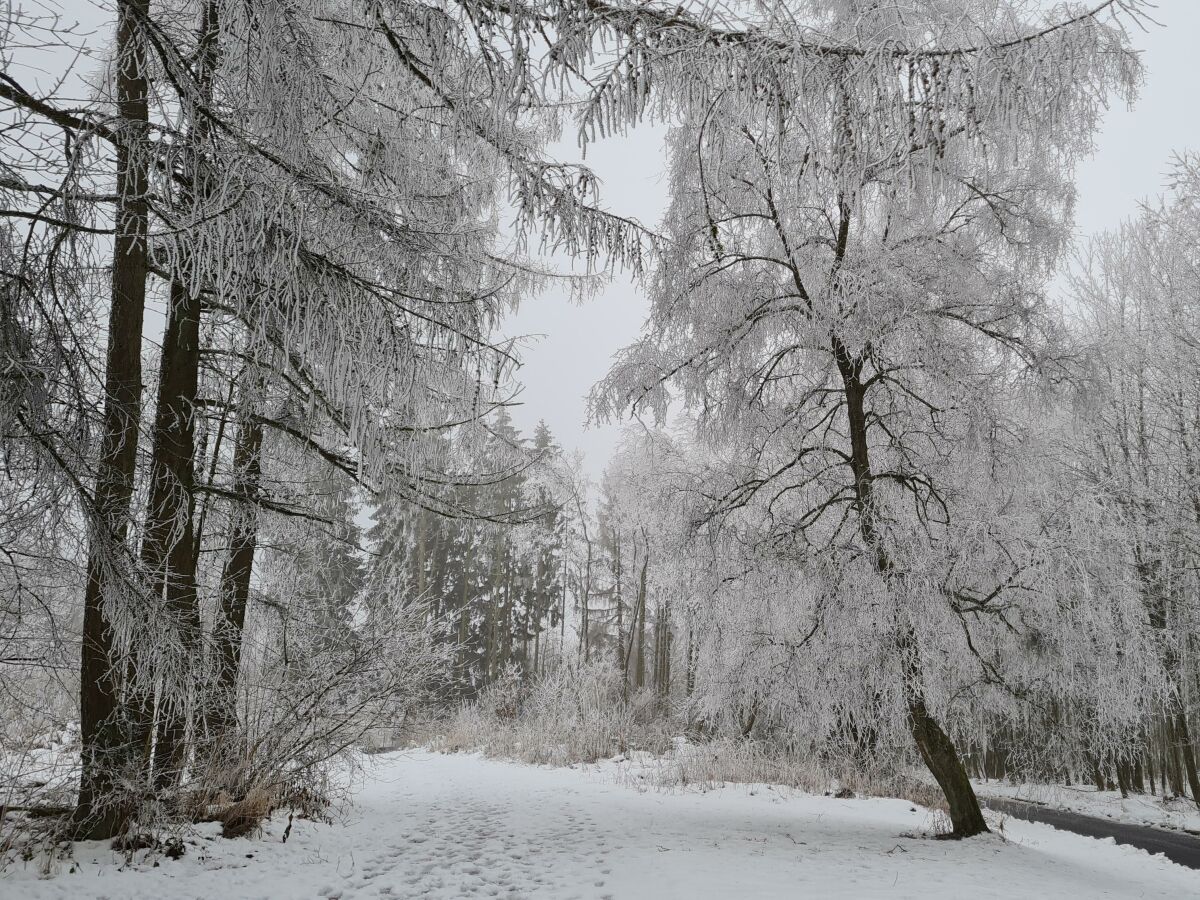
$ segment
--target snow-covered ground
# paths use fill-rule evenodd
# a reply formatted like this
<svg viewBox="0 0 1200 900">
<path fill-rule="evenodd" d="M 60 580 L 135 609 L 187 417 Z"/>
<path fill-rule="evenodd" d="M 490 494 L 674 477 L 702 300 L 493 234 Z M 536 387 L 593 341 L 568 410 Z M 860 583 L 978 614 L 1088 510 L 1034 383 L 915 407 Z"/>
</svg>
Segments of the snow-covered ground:
<svg viewBox="0 0 1200 900">
<path fill-rule="evenodd" d="M 1014 784 L 993 780 L 973 782 L 979 796 L 1022 800 L 1088 815 L 1136 825 L 1149 825 L 1172 830 L 1200 833 L 1200 812 L 1195 803 L 1186 798 L 1176 798 L 1166 801 L 1156 796 L 1131 794 L 1127 799 L 1115 791 L 1097 791 L 1093 785 Z"/>
<path fill-rule="evenodd" d="M 65 863 L 52 878 L 40 879 L 32 863 L 0 876 L 0 896 L 36 900 L 83 897 L 134 900 L 416 897 L 665 898 L 975 898 L 1050 897 L 1179 898 L 1200 896 L 1200 874 L 1133 849 L 1008 819 L 1004 833 L 957 843 L 914 836 L 933 824 L 929 813 L 902 800 L 834 798 L 801 794 L 766 786 L 731 785 L 717 790 L 674 792 L 640 791 L 615 783 L 606 769 L 549 769 L 488 760 L 472 755 L 442 755 L 421 751 L 380 755 L 343 821 L 330 825 L 296 821 L 287 844 L 280 841 L 287 816 L 273 818 L 260 838 L 226 841 L 199 834 L 182 861 L 138 857 L 134 867 L 121 868 L 121 858 L 98 844 L 77 847 L 73 874 Z"/>
<path fill-rule="evenodd" d="M 0 802 L 15 806 L 32 805 L 67 805 L 77 790 L 79 757 L 79 732 L 77 722 L 43 735 L 36 741 L 24 742 L 20 750 L 8 748 L 0 744 Z"/>
</svg>

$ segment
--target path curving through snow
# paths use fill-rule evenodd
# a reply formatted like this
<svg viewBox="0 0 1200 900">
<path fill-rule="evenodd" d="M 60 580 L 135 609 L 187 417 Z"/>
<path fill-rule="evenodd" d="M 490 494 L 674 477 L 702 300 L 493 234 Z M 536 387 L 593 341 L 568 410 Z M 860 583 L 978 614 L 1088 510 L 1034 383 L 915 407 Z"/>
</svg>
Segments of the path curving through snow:
<svg viewBox="0 0 1200 900">
<path fill-rule="evenodd" d="M 31 867 L 0 875 L 0 897 L 130 900 L 251 900 L 472 897 L 641 900 L 732 898 L 991 898 L 1064 897 L 1163 898 L 1200 897 L 1200 874 L 1137 850 L 1027 822 L 1006 821 L 1005 834 L 952 843 L 906 836 L 931 826 L 930 813 L 901 800 L 819 798 L 766 786 L 730 786 L 711 791 L 643 792 L 611 782 L 609 770 L 554 769 L 420 751 L 376 756 L 352 808 L 334 825 L 297 821 L 287 844 L 279 842 L 287 816 L 269 822 L 260 838 L 226 841 L 202 835 L 180 862 L 139 858 L 134 867 L 120 870 L 120 859 L 97 843 L 76 848 L 78 871 L 41 879 Z"/>
</svg>

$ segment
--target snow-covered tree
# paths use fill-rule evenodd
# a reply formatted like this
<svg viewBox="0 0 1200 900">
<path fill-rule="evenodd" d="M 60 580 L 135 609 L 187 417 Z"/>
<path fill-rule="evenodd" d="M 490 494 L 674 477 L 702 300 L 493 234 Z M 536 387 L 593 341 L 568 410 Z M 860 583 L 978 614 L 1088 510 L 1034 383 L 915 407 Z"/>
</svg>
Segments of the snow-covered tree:
<svg viewBox="0 0 1200 900">
<path fill-rule="evenodd" d="M 653 278 L 651 317 L 644 338 L 625 352 L 595 396 L 596 415 L 613 416 L 628 408 L 664 414 L 673 393 L 693 415 L 698 439 L 726 450 L 704 491 L 706 527 L 742 529 L 737 540 L 793 561 L 812 611 L 837 610 L 838 630 L 816 615 L 810 641 L 841 642 L 842 679 L 843 725 L 867 746 L 901 720 L 948 800 L 955 835 L 967 836 L 987 829 L 946 722 L 957 687 L 941 661 L 973 658 L 971 619 L 1006 606 L 1017 593 L 1023 566 L 1002 535 L 990 534 L 967 490 L 979 472 L 1007 468 L 1003 396 L 1025 369 L 1051 370 L 1054 332 L 1040 289 L 1069 237 L 1073 162 L 1086 151 L 1109 92 L 1131 94 L 1139 69 L 1119 24 L 1102 20 L 1112 3 L 1040 23 L 1022 3 L 917 3 L 904 7 L 851 1 L 767 6 L 760 27 L 736 40 L 699 28 L 694 63 L 650 62 L 670 69 L 663 105 L 677 120 L 670 137 L 672 198 L 665 221 L 668 240 Z M 747 568 L 748 590 L 778 579 L 759 563 Z"/>
<path fill-rule="evenodd" d="M 1196 602 L 1195 559 L 1200 533 L 1200 324 L 1196 302 L 1200 294 L 1200 165 L 1194 157 L 1184 157 L 1174 166 L 1170 197 L 1146 207 L 1115 231 L 1095 238 L 1083 250 L 1071 290 L 1093 350 L 1080 396 L 1079 431 L 1075 445 L 1075 476 L 1103 499 L 1119 524 L 1168 680 L 1167 695 L 1157 725 L 1163 733 L 1161 765 L 1177 794 L 1186 789 L 1200 803 L 1200 787 L 1192 726 L 1197 672 L 1193 650 L 1200 618 Z"/>
<path fill-rule="evenodd" d="M 7 76 L 0 95 L 15 126 L 6 132 L 5 223 L 20 258 L 5 339 L 23 358 L 5 440 L 19 443 L 70 488 L 90 541 L 81 678 L 83 777 L 77 818 L 79 834 L 106 836 L 123 827 L 150 789 L 171 789 L 182 773 L 194 733 L 209 597 L 219 595 L 221 660 L 233 660 L 253 576 L 254 532 L 268 515 L 322 519 L 321 511 L 270 496 L 268 482 L 243 476 L 272 472 L 269 460 L 247 467 L 235 448 L 304 450 L 372 490 L 388 488 L 441 513 L 463 474 L 447 471 L 442 432 L 471 429 L 494 402 L 514 358 L 490 336 L 500 314 L 539 277 L 499 236 L 496 217 L 506 184 L 518 213 L 522 241 L 536 224 L 550 241 L 589 256 L 637 262 L 644 237 L 640 228 L 593 209 L 594 184 L 587 170 L 546 162 L 539 151 L 556 114 L 543 108 L 513 17 L 480 3 L 166 2 L 124 0 L 116 5 L 115 43 L 83 106 L 67 102 L 65 83 L 42 85 Z M 42 429 L 36 407 L 37 346 L 50 348 L 86 426 L 76 431 Z M 153 404 L 143 392 L 142 340 L 148 302 L 160 299 L 167 310 Z M 62 28 L 56 20 L 14 12 L 11 45 L 34 52 Z M 203 525 L 229 528 L 225 564 L 205 567 Z M 64 261 L 111 259 L 110 286 L 82 270 L 58 279 Z M 52 414 L 64 425 L 76 414 L 59 407 Z M 250 503 L 254 516 L 232 511 Z M 107 328 L 74 329 L 107 320 Z"/>
</svg>

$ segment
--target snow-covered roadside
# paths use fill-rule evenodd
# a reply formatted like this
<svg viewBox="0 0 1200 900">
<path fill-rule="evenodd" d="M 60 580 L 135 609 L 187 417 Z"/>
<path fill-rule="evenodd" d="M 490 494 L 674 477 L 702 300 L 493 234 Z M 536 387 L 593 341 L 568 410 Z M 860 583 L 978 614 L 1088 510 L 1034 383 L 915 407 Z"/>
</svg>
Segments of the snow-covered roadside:
<svg viewBox="0 0 1200 900">
<path fill-rule="evenodd" d="M 36 900 L 89 897 L 127 900 L 343 898 L 477 896 L 567 898 L 839 898 L 1200 897 L 1200 874 L 1133 849 L 1058 831 L 1046 826 L 1007 820 L 1004 833 L 958 843 L 906 837 L 931 825 L 929 812 L 897 799 L 835 799 L 752 785 L 669 793 L 637 790 L 615 783 L 604 769 L 555 769 L 420 751 L 380 755 L 344 821 L 331 825 L 296 821 L 287 844 L 279 842 L 287 817 L 275 817 L 259 839 L 224 841 L 201 836 L 183 860 L 120 870 L 118 856 L 96 844 L 78 847 L 76 873 L 63 868 L 52 879 L 39 879 L 34 868 L 9 870 L 0 880 L 0 896 Z"/>
<path fill-rule="evenodd" d="M 1128 824 L 1145 825 L 1200 834 L 1200 809 L 1188 798 L 1177 798 L 1165 802 L 1159 797 L 1135 794 L 1123 799 L 1117 791 L 1098 791 L 1091 785 L 1012 784 L 994 780 L 973 782 L 979 796 L 1020 800 Z"/>
</svg>

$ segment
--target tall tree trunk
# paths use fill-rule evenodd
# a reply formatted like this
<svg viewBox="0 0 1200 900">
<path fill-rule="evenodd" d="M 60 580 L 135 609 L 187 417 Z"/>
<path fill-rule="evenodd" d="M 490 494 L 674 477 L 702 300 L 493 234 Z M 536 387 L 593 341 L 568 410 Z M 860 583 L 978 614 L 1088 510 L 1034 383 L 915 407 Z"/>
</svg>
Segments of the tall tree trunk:
<svg viewBox="0 0 1200 900">
<path fill-rule="evenodd" d="M 214 632 L 216 667 L 215 686 L 210 706 L 211 740 L 216 744 L 227 741 L 237 727 L 237 689 L 243 637 L 257 540 L 258 519 L 256 502 L 260 487 L 263 426 L 248 403 L 238 430 L 234 451 L 235 494 L 239 500 L 231 511 L 231 534 L 227 560 L 222 572 L 219 589 L 219 615 Z"/>
<path fill-rule="evenodd" d="M 689 698 L 694 694 L 698 657 L 698 648 L 695 641 L 694 629 L 689 618 L 685 667 L 685 697 Z"/>
<path fill-rule="evenodd" d="M 569 570 L 564 562 L 562 569 L 562 580 L 559 593 L 559 634 L 560 638 L 559 655 L 560 661 L 565 658 L 566 605 L 567 588 L 567 584 L 569 577 Z"/>
<path fill-rule="evenodd" d="M 119 0 L 115 55 L 115 98 L 121 136 L 116 153 L 116 187 L 119 200 L 116 208 L 106 362 L 104 417 L 87 567 L 80 669 L 81 777 L 73 829 L 79 838 L 104 839 L 123 829 L 131 813 L 130 798 L 119 796 L 119 771 L 128 764 L 119 697 L 118 671 L 111 620 L 122 589 L 118 570 L 122 567 L 135 474 L 141 404 L 141 344 L 148 266 L 147 232 L 148 228 L 146 131 L 148 114 L 145 41 L 139 21 L 149 15 L 149 0 Z"/>
<path fill-rule="evenodd" d="M 200 624 L 196 593 L 196 560 L 193 527 L 195 464 L 194 419 L 199 360 L 199 301 L 182 284 L 174 283 L 170 292 L 171 303 L 164 335 L 152 458 L 150 491 L 141 558 L 148 574 L 151 595 L 162 599 L 164 614 L 181 639 L 184 658 L 172 661 L 178 668 L 168 667 L 163 675 L 177 683 L 160 685 L 158 736 L 154 755 L 155 783 L 161 787 L 173 782 L 182 762 L 186 721 L 184 693 L 190 688 L 200 648 Z"/>
<path fill-rule="evenodd" d="M 671 686 L 671 665 L 673 638 L 671 623 L 671 608 L 669 602 L 663 605 L 660 615 L 660 628 L 662 632 L 662 659 L 660 693 L 664 709 L 669 707 Z"/>
<path fill-rule="evenodd" d="M 500 631 L 500 652 L 498 656 L 499 669 L 505 667 L 513 660 L 513 638 L 517 624 L 512 594 L 513 572 L 513 555 L 506 541 L 505 546 L 504 584 L 503 589 L 504 600 L 501 607 L 502 615 L 498 620 Z"/>
<path fill-rule="evenodd" d="M 236 390 L 236 379 L 230 378 L 227 395 L 222 409 L 210 451 L 202 440 L 198 452 L 198 459 L 203 460 L 207 457 L 210 461 L 207 473 L 203 477 L 202 485 L 209 486 L 214 483 L 228 421 Z M 195 544 L 194 554 L 198 560 L 204 536 L 204 528 L 208 512 L 212 502 L 212 495 L 208 494 L 201 503 L 195 526 L 193 539 Z"/>
<path fill-rule="evenodd" d="M 1200 808 L 1200 778 L 1197 773 L 1197 766 L 1194 748 L 1191 740 L 1189 726 L 1181 697 L 1177 701 L 1174 719 L 1174 728 L 1175 738 L 1180 751 L 1181 760 L 1193 801 Z"/>
<path fill-rule="evenodd" d="M 434 617 L 440 622 L 452 607 L 447 580 L 446 563 L 449 547 L 449 541 L 447 533 L 441 525 L 427 517 L 422 517 L 422 528 L 432 529 L 433 551 L 431 557 L 431 568 L 428 582 L 431 592 L 431 604 Z"/>
<path fill-rule="evenodd" d="M 588 558 L 587 563 L 584 567 L 583 586 L 583 612 L 582 616 L 583 632 L 580 638 L 583 644 L 583 662 L 592 662 L 592 545 L 588 544 Z"/>
<path fill-rule="evenodd" d="M 613 552 L 614 566 L 614 583 L 617 638 L 616 644 L 617 656 L 617 662 L 622 668 L 624 691 L 628 688 L 628 655 L 623 651 L 626 646 L 624 631 L 624 602 L 622 590 L 621 544 L 619 532 L 614 531 L 614 548 Z"/>
<path fill-rule="evenodd" d="M 196 464 L 195 418 L 200 362 L 200 299 L 178 275 L 170 286 L 168 315 L 163 337 L 151 469 L 150 493 L 141 556 L 149 575 L 151 595 L 162 598 L 164 611 L 180 636 L 183 653 L 176 670 L 170 667 L 161 675 L 157 737 L 154 755 L 154 781 L 160 789 L 176 782 L 186 755 L 185 738 L 188 720 L 187 692 L 191 689 L 201 662 L 201 627 L 196 586 L 197 549 L 194 539 L 195 478 Z M 218 12 L 216 2 L 206 0 L 198 30 L 199 65 L 196 74 L 201 104 L 210 101 L 217 58 Z M 181 194 L 182 208 L 204 197 L 207 174 L 203 158 L 208 146 L 209 123 L 205 115 L 193 115 L 186 150 L 190 188 Z"/>
<path fill-rule="evenodd" d="M 977 799 L 956 747 L 926 706 L 919 652 L 911 628 L 906 624 L 900 626 L 897 643 L 904 667 L 904 688 L 909 728 L 923 760 L 942 790 L 947 800 L 954 837 L 968 837 L 988 831 Z M 842 378 L 851 443 L 850 463 L 855 484 L 859 529 L 865 546 L 873 555 L 876 569 L 885 580 L 892 581 L 896 575 L 878 529 L 865 411 L 865 390 L 861 378 L 861 361 L 853 359 L 844 344 L 835 335 L 832 348 Z"/>
<path fill-rule="evenodd" d="M 637 630 L 637 657 L 635 673 L 635 687 L 639 690 L 644 689 L 646 672 L 645 661 L 646 606 L 647 573 L 649 553 L 647 545 L 644 552 L 640 575 L 637 601 L 638 607 Z"/>
<path fill-rule="evenodd" d="M 653 646 L 652 653 L 653 657 L 652 670 L 652 687 L 656 695 L 661 697 L 661 692 L 663 680 L 664 661 L 664 635 L 663 622 L 664 614 L 662 604 L 656 604 L 656 609 L 653 630 Z"/>
<path fill-rule="evenodd" d="M 498 659 L 500 655 L 499 632 L 500 591 L 502 585 L 507 547 L 503 545 L 498 532 L 492 543 L 493 549 L 485 612 L 483 656 L 482 669 L 482 682 L 485 686 L 493 682 L 499 669 Z"/>
<path fill-rule="evenodd" d="M 473 558 L 474 536 L 468 533 L 463 542 L 463 557 L 458 615 L 458 635 L 459 667 L 461 675 L 464 695 L 470 697 L 476 693 L 476 688 L 471 677 L 471 663 L 468 642 L 470 634 L 470 612 L 472 598 L 470 592 L 470 577 Z"/>
<path fill-rule="evenodd" d="M 1160 559 L 1147 557 L 1140 551 L 1137 567 L 1150 625 L 1158 635 L 1163 649 L 1163 664 L 1170 682 L 1171 694 L 1168 700 L 1165 721 L 1169 742 L 1173 745 L 1169 752 L 1178 769 L 1176 778 L 1180 781 L 1175 793 L 1182 794 L 1182 782 L 1186 779 L 1193 800 L 1200 808 L 1200 775 L 1197 771 L 1197 765 L 1184 703 L 1183 680 L 1183 662 L 1169 632 L 1170 620 L 1169 609 L 1170 597 L 1161 572 L 1162 564 Z"/>
</svg>

